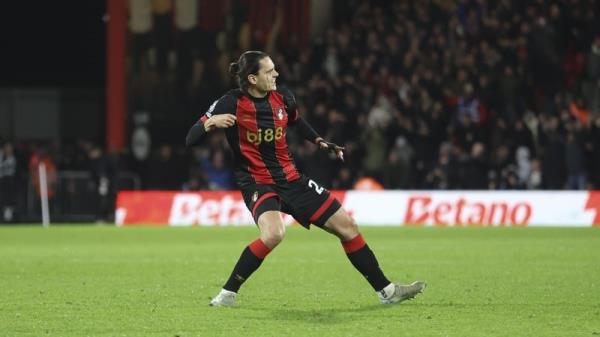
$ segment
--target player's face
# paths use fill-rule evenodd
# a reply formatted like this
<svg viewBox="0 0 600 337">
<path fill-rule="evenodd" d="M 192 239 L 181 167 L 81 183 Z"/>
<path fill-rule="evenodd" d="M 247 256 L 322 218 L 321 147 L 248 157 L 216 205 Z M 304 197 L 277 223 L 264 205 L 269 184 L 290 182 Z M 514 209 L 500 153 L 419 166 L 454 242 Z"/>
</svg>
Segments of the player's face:
<svg viewBox="0 0 600 337">
<path fill-rule="evenodd" d="M 276 78 L 278 77 L 278 73 L 275 69 L 275 66 L 273 62 L 270 57 L 265 57 L 259 61 L 259 70 L 257 75 L 251 75 L 250 81 L 258 92 L 265 93 L 271 91 L 276 90 Z"/>
</svg>

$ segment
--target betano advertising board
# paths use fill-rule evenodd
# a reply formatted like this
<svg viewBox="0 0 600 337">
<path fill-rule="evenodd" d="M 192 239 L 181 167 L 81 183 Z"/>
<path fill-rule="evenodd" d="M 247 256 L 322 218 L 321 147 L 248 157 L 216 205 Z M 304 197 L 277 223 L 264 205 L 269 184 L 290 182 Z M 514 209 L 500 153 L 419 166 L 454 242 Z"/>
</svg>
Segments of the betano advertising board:
<svg viewBox="0 0 600 337">
<path fill-rule="evenodd" d="M 535 226 L 580 227 L 600 226 L 600 191 L 424 191 L 333 191 L 335 196 L 360 225 L 389 226 L 413 225 L 418 226 Z M 201 226 L 228 226 L 253 225 L 253 220 L 238 191 L 171 192 L 167 191 L 123 191 L 118 194 L 116 209 L 116 224 L 122 226 L 140 225 Z M 289 224 L 294 224 L 292 216 L 285 216 L 284 221 Z"/>
</svg>

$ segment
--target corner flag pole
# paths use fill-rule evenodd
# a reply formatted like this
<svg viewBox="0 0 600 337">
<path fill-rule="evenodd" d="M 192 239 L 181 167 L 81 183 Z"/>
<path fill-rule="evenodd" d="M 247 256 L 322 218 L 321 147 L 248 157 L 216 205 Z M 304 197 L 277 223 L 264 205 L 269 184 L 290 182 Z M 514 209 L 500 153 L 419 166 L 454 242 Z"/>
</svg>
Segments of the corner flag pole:
<svg viewBox="0 0 600 337">
<path fill-rule="evenodd" d="M 41 206 L 42 212 L 43 227 L 48 228 L 50 224 L 49 208 L 48 203 L 48 198 L 47 179 L 45 163 L 41 162 L 38 167 L 39 171 L 40 191 Z"/>
</svg>

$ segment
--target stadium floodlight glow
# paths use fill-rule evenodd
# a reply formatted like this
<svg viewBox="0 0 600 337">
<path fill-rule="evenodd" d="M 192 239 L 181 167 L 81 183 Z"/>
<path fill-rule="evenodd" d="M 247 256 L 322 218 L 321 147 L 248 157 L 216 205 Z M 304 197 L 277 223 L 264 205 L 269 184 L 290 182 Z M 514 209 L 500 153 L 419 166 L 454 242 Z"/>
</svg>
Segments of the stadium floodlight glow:
<svg viewBox="0 0 600 337">
<path fill-rule="evenodd" d="M 48 198 L 47 177 L 45 163 L 41 162 L 38 167 L 39 174 L 40 192 L 41 209 L 42 213 L 42 219 L 43 227 L 45 228 L 49 227 L 50 223 L 49 209 Z"/>
</svg>

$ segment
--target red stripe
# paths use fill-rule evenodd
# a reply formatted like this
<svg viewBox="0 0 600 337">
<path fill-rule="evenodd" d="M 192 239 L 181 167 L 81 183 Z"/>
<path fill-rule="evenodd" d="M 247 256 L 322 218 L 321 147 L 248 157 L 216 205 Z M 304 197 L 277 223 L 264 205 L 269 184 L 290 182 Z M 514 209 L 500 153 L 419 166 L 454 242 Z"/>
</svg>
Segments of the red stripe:
<svg viewBox="0 0 600 337">
<path fill-rule="evenodd" d="M 358 234 L 357 236 L 352 239 L 348 241 L 342 242 L 342 245 L 346 253 L 349 254 L 357 251 L 364 247 L 366 244 L 361 234 Z"/>
<path fill-rule="evenodd" d="M 254 241 L 248 246 L 251 252 L 256 256 L 261 259 L 263 259 L 270 253 L 271 249 L 264 244 L 261 239 L 257 239 Z"/>
<path fill-rule="evenodd" d="M 268 192 L 261 196 L 255 203 L 252 209 L 252 213 L 253 217 L 254 217 L 257 207 L 265 200 L 270 197 L 274 197 L 273 196 L 277 197 L 277 194 L 272 192 Z"/>
<path fill-rule="evenodd" d="M 202 115 L 200 119 L 200 121 L 204 123 L 208 118 L 206 115 Z"/>
<path fill-rule="evenodd" d="M 281 139 L 276 139 L 274 143 L 276 157 L 285 174 L 287 180 L 292 181 L 300 178 L 300 175 L 293 162 L 290 156 L 287 144 L 286 135 L 288 115 L 285 112 L 282 119 L 279 118 L 279 109 L 285 109 L 283 97 L 279 92 L 272 92 L 269 98 L 269 102 L 273 113 L 273 119 L 275 128 L 282 128 L 283 132 Z"/>
<path fill-rule="evenodd" d="M 127 3 L 119 0 L 110 0 L 105 2 L 107 7 L 107 12 L 111 19 L 108 21 L 106 31 L 106 75 L 106 129 L 105 138 L 109 149 L 119 150 L 123 149 L 127 142 L 126 134 L 127 126 L 127 95 L 126 60 L 127 14 Z"/>
<path fill-rule="evenodd" d="M 237 124 L 241 155 L 245 158 L 248 164 L 248 170 L 257 183 L 270 184 L 274 184 L 274 181 L 263 160 L 259 151 L 258 147 L 247 140 L 247 132 L 258 133 L 258 128 L 256 118 L 256 109 L 253 102 L 248 98 L 243 96 L 238 99 L 237 106 Z"/>
<path fill-rule="evenodd" d="M 320 207 L 310 218 L 309 220 L 312 222 L 316 221 L 327 209 L 332 203 L 334 199 L 333 195 L 329 194 L 329 196 L 327 199 Z"/>
</svg>

